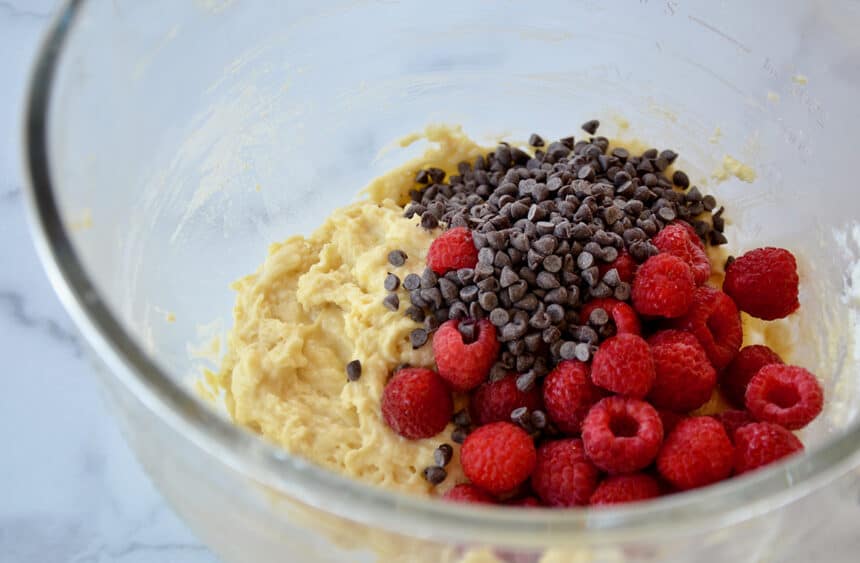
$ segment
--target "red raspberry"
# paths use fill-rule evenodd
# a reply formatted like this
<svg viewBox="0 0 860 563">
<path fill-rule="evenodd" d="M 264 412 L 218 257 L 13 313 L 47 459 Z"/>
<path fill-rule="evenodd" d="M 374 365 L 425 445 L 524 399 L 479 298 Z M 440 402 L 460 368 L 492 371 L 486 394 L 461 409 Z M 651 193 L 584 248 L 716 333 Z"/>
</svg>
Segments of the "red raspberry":
<svg viewBox="0 0 860 563">
<path fill-rule="evenodd" d="M 692 302 L 695 283 L 692 271 L 689 265 L 680 258 L 671 254 L 664 253 L 651 257 L 641 265 L 634 280 L 632 290 L 632 300 L 635 310 L 642 315 L 671 318 L 683 316 L 688 310 Z"/>
<path fill-rule="evenodd" d="M 439 275 L 443 275 L 449 271 L 465 268 L 474 268 L 478 261 L 478 251 L 476 247 L 470 230 L 464 227 L 457 227 L 445 231 L 430 244 L 426 261 L 429 268 Z"/>
<path fill-rule="evenodd" d="M 537 451 L 537 463 L 531 479 L 532 488 L 548 506 L 565 507 L 588 504 L 589 500 L 597 485 L 599 477 L 599 470 L 586 456 L 582 440 L 578 439 L 564 439 L 544 443 Z"/>
<path fill-rule="evenodd" d="M 714 418 L 720 422 L 724 427 L 729 438 L 734 441 L 735 432 L 740 428 L 751 423 L 756 422 L 754 418 L 745 410 L 738 410 L 730 409 L 714 415 Z"/>
<path fill-rule="evenodd" d="M 696 287 L 693 297 L 693 302 L 687 314 L 670 322 L 671 327 L 690 332 L 698 339 L 714 367 L 718 370 L 725 368 L 738 352 L 743 339 L 741 320 L 735 304 L 725 293 L 707 286 Z"/>
<path fill-rule="evenodd" d="M 442 379 L 433 371 L 423 368 L 405 368 L 398 371 L 384 388 L 381 401 L 382 416 L 392 430 L 408 439 L 419 439 L 432 437 L 444 430 L 453 415 L 453 404 L 450 392 Z"/>
<path fill-rule="evenodd" d="M 639 398 L 645 397 L 653 385 L 656 375 L 650 348 L 645 340 L 638 336 L 631 334 L 619 334 L 604 341 L 595 354 L 592 363 L 592 380 L 596 385 L 613 392 Z"/>
<path fill-rule="evenodd" d="M 695 242 L 699 240 L 697 235 L 691 236 L 685 227 L 678 224 L 669 224 L 652 239 L 652 243 L 662 252 L 673 255 L 681 259 L 689 265 L 692 271 L 696 284 L 701 285 L 709 279 L 711 271 L 710 262 L 704 250 Z"/>
<path fill-rule="evenodd" d="M 823 389 L 815 376 L 804 368 L 777 364 L 772 364 L 762 367 L 750 381 L 745 395 L 747 408 L 755 419 L 780 425 L 790 430 L 800 429 L 816 418 L 823 408 Z"/>
<path fill-rule="evenodd" d="M 772 320 L 788 316 L 799 308 L 798 293 L 799 281 L 795 257 L 785 249 L 767 247 L 750 251 L 738 258 L 727 268 L 723 289 L 736 303 L 739 309 L 753 316 L 766 320 Z"/>
<path fill-rule="evenodd" d="M 627 333 L 641 335 L 641 324 L 635 311 L 626 303 L 613 298 L 599 298 L 597 299 L 592 299 L 583 306 L 580 312 L 580 319 L 582 324 L 586 324 L 592 312 L 596 309 L 600 308 L 607 312 L 616 329 L 616 333 Z"/>
<path fill-rule="evenodd" d="M 533 440 L 523 429 L 509 422 L 497 422 L 478 428 L 468 436 L 462 446 L 460 455 L 461 463 L 464 473 L 475 485 L 492 494 L 500 494 L 512 491 L 530 476 L 536 464 L 536 454 Z"/>
<path fill-rule="evenodd" d="M 601 400 L 589 412 L 583 424 L 582 438 L 587 455 L 596 466 L 612 474 L 635 472 L 651 464 L 659 450 L 663 437 L 662 423 L 656 410 L 649 404 L 640 400 L 619 396 L 613 396 Z"/>
<path fill-rule="evenodd" d="M 541 502 L 536 497 L 532 496 L 528 496 L 512 500 L 506 503 L 509 506 L 513 506 L 525 508 L 536 508 L 542 506 Z"/>
<path fill-rule="evenodd" d="M 467 391 L 476 387 L 485 380 L 498 354 L 500 345 L 497 339 L 495 327 L 486 318 L 477 322 L 477 336 L 475 342 L 466 344 L 458 328 L 461 320 L 448 320 L 440 326 L 433 338 L 432 347 L 439 375 L 448 382 L 453 389 L 459 391 Z"/>
<path fill-rule="evenodd" d="M 447 492 L 443 497 L 444 500 L 465 503 L 492 504 L 496 504 L 496 501 L 487 493 L 472 484 L 458 484 Z"/>
<path fill-rule="evenodd" d="M 735 452 L 734 467 L 736 474 L 740 474 L 767 465 L 787 456 L 804 449 L 802 442 L 792 433 L 781 426 L 765 422 L 756 422 L 744 426 L 738 429 L 735 434 Z"/>
<path fill-rule="evenodd" d="M 685 419 L 668 435 L 657 458 L 657 470 L 671 484 L 682 491 L 703 486 L 723 480 L 732 473 L 734 448 L 722 424 L 710 417 L 702 416 Z"/>
<path fill-rule="evenodd" d="M 656 371 L 656 378 L 648 396 L 651 403 L 658 409 L 667 409 L 679 412 L 687 412 L 698 408 L 710 398 L 715 387 L 717 374 L 695 336 L 686 332 L 675 330 L 665 330 L 657 333 L 648 339 Z"/>
<path fill-rule="evenodd" d="M 636 262 L 629 254 L 626 250 L 622 249 L 615 260 L 609 263 L 602 263 L 598 265 L 598 268 L 601 278 L 610 270 L 615 268 L 618 273 L 621 282 L 632 283 L 638 266 Z"/>
<path fill-rule="evenodd" d="M 520 407 L 527 407 L 530 412 L 541 408 L 540 390 L 535 386 L 527 392 L 520 391 L 516 385 L 517 375 L 509 375 L 495 382 L 485 382 L 474 391 L 470 401 L 470 410 L 472 421 L 481 426 L 495 422 L 510 421 L 511 411 Z"/>
<path fill-rule="evenodd" d="M 684 228 L 688 234 L 691 241 L 693 241 L 695 245 L 704 250 L 705 248 L 704 244 L 702 240 L 698 235 L 694 227 L 689 223 L 685 221 L 681 220 L 677 220 L 669 224 L 680 226 Z"/>
<path fill-rule="evenodd" d="M 658 497 L 660 493 L 659 483 L 650 475 L 639 473 L 609 476 L 600 483 L 590 499 L 590 505 L 606 505 L 626 503 L 640 501 Z"/>
<path fill-rule="evenodd" d="M 590 378 L 588 365 L 578 361 L 561 361 L 546 377 L 543 384 L 543 398 L 547 413 L 558 429 L 567 434 L 580 434 L 583 420 L 592 406 L 606 395 L 601 389 L 594 385 Z"/>
<path fill-rule="evenodd" d="M 751 345 L 741 349 L 737 355 L 727 367 L 720 376 L 720 386 L 726 398 L 737 407 L 744 407 L 746 389 L 750 380 L 765 365 L 783 363 L 782 359 L 772 350 L 768 347 L 763 345 Z"/>
<path fill-rule="evenodd" d="M 686 418 L 684 415 L 671 411 L 663 409 L 657 410 L 663 426 L 664 435 L 668 435 L 677 425 L 680 422 Z"/>
</svg>

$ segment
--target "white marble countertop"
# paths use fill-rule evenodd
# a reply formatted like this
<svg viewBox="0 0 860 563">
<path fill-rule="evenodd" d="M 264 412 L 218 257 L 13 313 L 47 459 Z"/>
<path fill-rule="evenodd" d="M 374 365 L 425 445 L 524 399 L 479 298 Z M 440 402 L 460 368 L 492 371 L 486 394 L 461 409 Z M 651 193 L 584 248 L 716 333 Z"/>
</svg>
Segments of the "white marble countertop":
<svg viewBox="0 0 860 563">
<path fill-rule="evenodd" d="M 20 118 L 26 80 L 35 51 L 56 0 L 0 0 L 0 242 L 0 339 L 4 359 L 3 384 L 0 401 L 0 562 L 9 563 L 190 562 L 215 562 L 215 558 L 176 517 L 142 471 L 105 408 L 93 372 L 82 354 L 80 338 L 49 284 L 34 251 L 23 210 L 20 158 Z"/>
</svg>

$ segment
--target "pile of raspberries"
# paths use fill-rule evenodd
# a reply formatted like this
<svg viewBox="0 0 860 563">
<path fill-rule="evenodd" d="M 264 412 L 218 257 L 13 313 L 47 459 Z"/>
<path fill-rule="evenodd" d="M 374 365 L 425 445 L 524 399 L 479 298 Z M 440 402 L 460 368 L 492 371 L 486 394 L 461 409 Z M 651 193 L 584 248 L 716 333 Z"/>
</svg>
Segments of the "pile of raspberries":
<svg viewBox="0 0 860 563">
<path fill-rule="evenodd" d="M 809 424 L 823 409 L 823 390 L 815 376 L 804 368 L 786 365 L 773 350 L 758 344 L 741 349 L 743 334 L 739 310 L 766 321 L 785 317 L 799 309 L 797 263 L 790 251 L 771 247 L 756 249 L 728 262 L 722 290 L 708 285 L 711 269 L 701 235 L 689 222 L 665 212 L 647 242 L 655 249 L 644 253 L 642 262 L 626 260 L 623 278 L 630 284 L 629 298 L 581 296 L 577 321 L 567 318 L 571 326 L 611 326 L 596 339 L 572 343 L 572 350 L 561 352 L 561 344 L 541 357 L 545 373 L 499 373 L 500 357 L 506 348 L 500 333 L 506 323 L 493 323 L 491 315 L 455 316 L 433 328 L 431 344 L 437 369 L 402 367 L 385 386 L 381 403 L 383 418 L 394 432 L 410 440 L 434 438 L 454 422 L 453 442 L 461 443 L 458 460 L 469 483 L 458 483 L 443 496 L 446 500 L 525 506 L 563 507 L 631 502 L 705 486 L 777 461 L 804 448 L 793 432 Z M 451 272 L 479 267 L 478 249 L 468 226 L 446 228 L 429 248 L 427 264 L 440 279 Z M 445 467 L 455 459 L 453 446 L 443 442 L 423 476 L 435 486 L 447 478 Z M 690 414 L 710 401 L 716 390 L 734 407 L 715 415 L 697 416 Z M 454 413 L 454 393 L 469 396 L 468 409 Z M 578 344 L 588 345 L 578 354 Z"/>
</svg>

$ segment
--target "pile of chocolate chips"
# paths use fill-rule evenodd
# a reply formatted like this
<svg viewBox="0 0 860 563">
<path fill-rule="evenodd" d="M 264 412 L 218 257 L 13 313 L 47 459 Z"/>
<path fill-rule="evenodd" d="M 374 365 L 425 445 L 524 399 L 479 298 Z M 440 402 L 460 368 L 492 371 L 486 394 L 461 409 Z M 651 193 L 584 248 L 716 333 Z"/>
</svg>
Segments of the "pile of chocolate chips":
<svg viewBox="0 0 860 563">
<path fill-rule="evenodd" d="M 406 276 L 401 284 L 411 298 L 405 314 L 425 325 L 411 333 L 412 346 L 421 347 L 439 324 L 449 319 L 489 319 L 496 327 L 503 349 L 489 376 L 493 381 L 513 372 L 520 374 L 517 385 L 526 390 L 564 358 L 588 361 L 600 342 L 614 333 L 614 327 L 603 309 L 595 310 L 588 319 L 579 319 L 579 308 L 591 298 L 630 299 L 631 288 L 610 265 L 625 251 L 639 264 L 658 252 L 650 239 L 676 218 L 689 222 L 705 243 L 724 245 L 722 213 L 712 196 L 704 196 L 683 171 L 677 170 L 670 177 L 665 173 L 679 155 L 672 150 L 649 149 L 638 156 L 619 146 L 609 151 L 609 139 L 595 134 L 600 123 L 593 119 L 581 126 L 590 136 L 577 142 L 570 136 L 548 145 L 536 134 L 529 139 L 535 156 L 502 142 L 493 152 L 457 166 L 459 174 L 446 177 L 445 171 L 434 168 L 419 171 L 405 216 L 420 216 L 423 228 L 464 227 L 471 229 L 479 255 L 478 265 L 438 276 L 430 270 Z M 460 323 L 465 341 L 474 337 L 474 323 Z M 395 280 L 386 279 L 386 288 L 396 289 Z M 399 309 L 395 303 L 391 293 L 387 307 Z"/>
</svg>

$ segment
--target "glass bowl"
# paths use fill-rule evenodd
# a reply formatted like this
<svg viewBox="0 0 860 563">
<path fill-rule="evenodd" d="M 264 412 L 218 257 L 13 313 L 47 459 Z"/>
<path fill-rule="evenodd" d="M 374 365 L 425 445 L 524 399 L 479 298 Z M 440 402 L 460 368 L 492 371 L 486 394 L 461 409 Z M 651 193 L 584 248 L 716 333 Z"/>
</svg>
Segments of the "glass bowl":
<svg viewBox="0 0 860 563">
<path fill-rule="evenodd" d="M 58 292 L 94 351 L 102 382 L 126 436 L 160 490 L 201 539 L 226 561 L 564 561 L 805 560 L 854 536 L 844 515 L 856 508 L 860 437 L 856 338 L 860 200 L 852 183 L 849 158 L 860 122 L 855 96 L 860 89 L 860 7 L 850 2 L 564 1 L 539 3 L 377 1 L 260 3 L 208 0 L 189 2 L 77 2 L 61 8 L 34 71 L 25 123 L 26 162 L 34 237 Z M 824 414 L 804 432 L 807 455 L 716 486 L 631 507 L 604 510 L 524 511 L 452 505 L 369 487 L 315 467 L 232 425 L 223 413 L 194 393 L 194 382 L 219 354 L 218 339 L 229 326 L 233 296 L 228 284 L 262 263 L 267 245 L 295 233 L 307 233 L 335 207 L 349 202 L 364 184 L 419 150 L 386 151 L 391 141 L 433 122 L 458 123 L 479 140 L 524 139 L 534 130 L 551 137 L 573 133 L 592 116 L 603 120 L 601 133 L 676 149 L 697 183 L 726 203 L 731 250 L 778 244 L 797 251 L 803 281 L 801 314 L 776 328 L 793 343 L 792 360 L 814 369 L 824 380 L 828 400 Z M 757 177 L 749 184 L 731 175 L 726 155 L 753 166 Z"/>
</svg>

